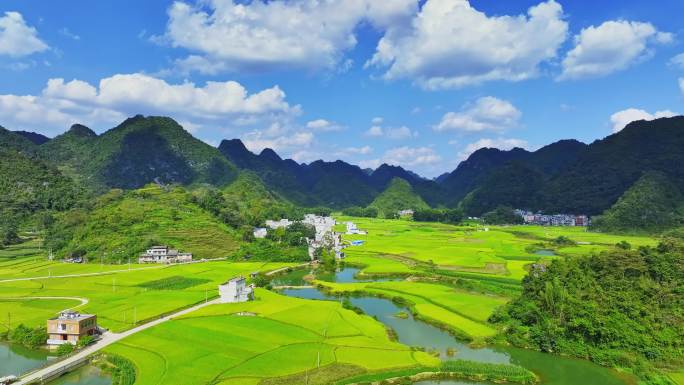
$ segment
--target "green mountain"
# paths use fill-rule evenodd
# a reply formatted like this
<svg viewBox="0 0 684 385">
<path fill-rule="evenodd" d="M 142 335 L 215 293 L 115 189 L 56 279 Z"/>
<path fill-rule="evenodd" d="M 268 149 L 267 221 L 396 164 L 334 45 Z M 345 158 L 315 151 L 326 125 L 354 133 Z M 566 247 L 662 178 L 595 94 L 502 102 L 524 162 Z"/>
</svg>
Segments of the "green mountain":
<svg viewBox="0 0 684 385">
<path fill-rule="evenodd" d="M 18 224 L 37 213 L 46 210 L 61 211 L 66 210 L 78 204 L 84 197 L 83 191 L 74 184 L 72 180 L 62 175 L 57 169 L 34 157 L 7 147 L 0 147 L 0 221 L 11 221 Z"/>
<path fill-rule="evenodd" d="M 41 145 L 49 141 L 51 139 L 39 133 L 24 131 L 14 131 L 14 133 L 23 137 L 27 139 L 36 145 Z"/>
<path fill-rule="evenodd" d="M 225 257 L 239 248 L 239 237 L 235 231 L 195 203 L 192 194 L 180 187 L 167 189 L 156 185 L 151 185 L 141 189 L 126 191 L 115 189 L 101 196 L 87 209 L 72 210 L 59 216 L 57 221 L 50 229 L 46 237 L 46 245 L 52 248 L 57 257 L 76 255 L 83 256 L 89 260 L 98 261 L 102 258 L 108 261 L 127 261 L 130 256 L 134 262 L 139 252 L 154 244 L 164 244 L 193 253 L 196 258 L 208 258 Z"/>
<path fill-rule="evenodd" d="M 652 171 L 661 172 L 682 191 L 684 191 L 684 128 L 684 116 L 665 118 L 650 121 L 638 121 L 630 123 L 621 131 L 589 145 L 568 168 L 553 176 L 543 189 L 544 202 L 542 208 L 550 212 L 572 212 L 596 215 L 611 207 L 645 172 Z"/>
<path fill-rule="evenodd" d="M 214 148 L 195 138 L 173 120 L 165 117 L 144 117 L 139 115 L 125 121 L 118 126 L 98 136 L 85 126 L 75 125 L 66 133 L 57 137 L 39 148 L 41 156 L 57 164 L 67 173 L 87 186 L 99 191 L 104 191 L 109 188 L 135 189 L 151 182 L 186 185 L 196 183 L 206 183 L 219 186 L 229 184 L 237 175 L 237 169 Z"/>
<path fill-rule="evenodd" d="M 9 150 L 13 150 L 24 153 L 30 153 L 28 154 L 35 153 L 36 145 L 28 139 L 21 135 L 17 133 L 8 130 L 1 126 L 0 127 L 0 149 Z"/>
<path fill-rule="evenodd" d="M 684 224 L 684 197 L 676 185 L 672 183 L 666 175 L 658 172 L 647 172 L 638 181 L 623 194 L 613 206 L 601 215 L 593 219 L 593 227 L 603 231 L 619 232 L 632 231 L 658 231 Z"/>
<path fill-rule="evenodd" d="M 406 180 L 399 178 L 393 178 L 386 190 L 379 194 L 369 206 L 377 208 L 379 213 L 385 217 L 393 217 L 398 211 L 406 209 L 418 210 L 430 208 L 426 202 L 418 195 L 414 191 L 412 187 Z"/>
</svg>

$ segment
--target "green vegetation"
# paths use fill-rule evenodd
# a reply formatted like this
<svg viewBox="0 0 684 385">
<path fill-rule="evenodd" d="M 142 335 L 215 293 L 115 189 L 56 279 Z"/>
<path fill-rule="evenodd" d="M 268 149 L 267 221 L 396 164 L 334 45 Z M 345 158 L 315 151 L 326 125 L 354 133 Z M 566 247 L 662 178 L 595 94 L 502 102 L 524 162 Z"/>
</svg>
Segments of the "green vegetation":
<svg viewBox="0 0 684 385">
<path fill-rule="evenodd" d="M 180 276 L 170 276 L 162 279 L 144 282 L 137 285 L 137 286 L 148 289 L 155 290 L 181 290 L 200 285 L 211 281 L 210 280 Z"/>
<path fill-rule="evenodd" d="M 343 385 L 355 383 L 364 384 L 392 379 L 392 383 L 403 384 L 411 384 L 416 381 L 427 380 L 453 380 L 490 381 L 496 383 L 507 383 L 534 384 L 539 380 L 531 371 L 516 365 L 487 363 L 461 360 L 450 360 L 441 363 L 437 371 L 433 368 L 427 367 L 411 368 L 402 370 L 359 375 L 337 382 L 338 385 Z"/>
<path fill-rule="evenodd" d="M 338 302 L 312 301 L 282 296 L 268 291 L 256 290 L 257 301 L 233 304 L 212 305 L 129 337 L 106 349 L 110 353 L 120 355 L 132 361 L 138 370 L 136 384 L 238 383 L 244 378 L 271 379 L 268 383 L 293 383 L 286 380 L 300 378 L 308 371 L 320 379 L 335 378 L 335 373 L 349 374 L 350 365 L 366 372 L 398 368 L 439 365 L 439 361 L 425 353 L 414 351 L 398 343 L 390 341 L 383 326 L 371 318 L 343 308 Z"/>
<path fill-rule="evenodd" d="M 153 244 L 166 244 L 184 251 L 193 253 L 194 258 L 211 258 L 226 257 L 239 247 L 238 236 L 235 231 L 218 220 L 193 202 L 192 196 L 180 187 L 168 189 L 157 186 L 150 186 L 145 188 L 126 192 L 119 190 L 113 190 L 97 199 L 90 210 L 76 210 L 61 215 L 48 231 L 46 238 L 46 247 L 52 248 L 56 256 L 63 257 L 79 254 L 88 260 L 122 262 L 132 258 L 136 261 L 138 254 Z"/>
<path fill-rule="evenodd" d="M 40 152 L 43 157 L 52 161 L 78 180 L 87 181 L 87 187 L 96 191 L 105 191 L 110 188 L 136 189 L 152 182 L 189 184 L 194 183 L 207 183 L 219 186 L 225 185 L 235 179 L 238 171 L 216 149 L 193 137 L 172 119 L 163 117 L 145 117 L 138 115 L 123 122 L 118 126 L 98 136 L 85 126 L 74 126 L 71 130 L 40 147 Z"/>
<path fill-rule="evenodd" d="M 8 340 L 30 348 L 35 348 L 44 345 L 48 336 L 45 327 L 40 327 L 32 328 L 28 327 L 23 324 L 19 324 L 16 328 L 12 329 L 8 334 Z"/>
<path fill-rule="evenodd" d="M 114 354 L 109 353 L 100 355 L 102 361 L 101 367 L 108 372 L 111 373 L 112 379 L 112 385 L 132 385 L 136 383 L 136 372 L 134 364 L 124 357 Z"/>
<path fill-rule="evenodd" d="M 517 224 L 522 224 L 523 222 L 522 218 L 514 213 L 514 210 L 510 207 L 502 206 L 498 206 L 493 210 L 485 213 L 482 217 L 485 223 L 490 224 L 496 225 Z"/>
<path fill-rule="evenodd" d="M 652 172 L 645 174 L 631 187 L 623 195 L 614 205 L 600 216 L 593 218 L 592 227 L 598 230 L 612 232 L 647 232 L 652 233 L 679 226 L 684 222 L 684 198 L 676 185 L 669 181 L 664 174 Z"/>
<path fill-rule="evenodd" d="M 459 209 L 419 209 L 414 212 L 412 220 L 420 222 L 436 222 L 454 224 L 458 224 L 462 222 L 464 218 L 463 212 Z"/>
<path fill-rule="evenodd" d="M 369 207 L 376 207 L 380 215 L 386 218 L 394 218 L 399 210 L 409 209 L 416 210 L 430 208 L 423 199 L 414 192 L 412 186 L 405 180 L 398 178 L 393 178 L 386 189 L 373 200 Z"/>
<path fill-rule="evenodd" d="M 79 204 L 84 196 L 82 192 L 69 178 L 65 177 L 56 169 L 39 160 L 22 153 L 0 147 L 0 247 L 4 244 L 15 243 L 16 239 L 7 236 L 8 230 L 12 229 L 16 232 L 17 227 L 40 212 L 49 211 L 64 211 Z"/>
<path fill-rule="evenodd" d="M 653 372 L 652 366 L 680 365 L 684 360 L 683 350 L 684 332 L 682 326 L 684 319 L 684 298 L 681 294 L 684 280 L 684 269 L 681 261 L 684 245 L 680 240 L 666 239 L 656 247 L 642 247 L 634 251 L 618 249 L 592 256 L 554 260 L 547 268 L 535 270 L 523 280 L 523 293 L 491 319 L 506 325 L 506 338 L 516 345 L 533 347 L 544 351 L 561 353 L 587 358 L 606 366 L 629 367 L 649 384 L 660 384 L 660 375 Z"/>
<path fill-rule="evenodd" d="M 45 325 L 45 320 L 61 310 L 75 306 L 78 302 L 59 299 L 35 300 L 31 297 L 77 297 L 87 299 L 88 303 L 77 308 L 79 312 L 97 314 L 99 325 L 115 332 L 119 332 L 164 315 L 213 298 L 217 296 L 217 286 L 229 279 L 240 275 L 247 276 L 252 272 L 267 271 L 288 266 L 290 264 L 272 263 L 238 263 L 221 261 L 203 263 L 146 267 L 138 270 L 129 270 L 107 273 L 101 275 L 61 278 L 48 278 L 20 281 L 0 282 L 0 305 L 10 304 L 12 324 L 17 325 L 19 321 L 32 328 Z M 205 282 L 188 287 L 180 286 L 167 288 L 163 290 L 150 289 L 141 285 L 152 281 L 169 282 L 171 277 L 189 277 L 194 280 L 201 280 Z M 101 266 L 97 264 L 83 264 L 92 272 L 98 272 Z M 6 314 L 2 314 L 2 323 L 5 324 Z M 75 265 L 59 263 L 67 268 Z M 16 298 L 26 298 L 27 301 L 17 301 Z"/>
</svg>

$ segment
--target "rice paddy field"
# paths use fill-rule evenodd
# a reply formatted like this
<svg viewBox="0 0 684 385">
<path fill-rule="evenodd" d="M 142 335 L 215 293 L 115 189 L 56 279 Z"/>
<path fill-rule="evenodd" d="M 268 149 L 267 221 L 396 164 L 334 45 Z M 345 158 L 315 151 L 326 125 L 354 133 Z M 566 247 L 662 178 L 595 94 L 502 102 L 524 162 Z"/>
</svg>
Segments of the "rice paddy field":
<svg viewBox="0 0 684 385">
<path fill-rule="evenodd" d="M 260 385 L 333 383 L 344 378 L 424 366 L 438 367 L 439 359 L 392 340 L 383 324 L 368 316 L 358 314 L 333 301 L 317 301 L 290 297 L 258 288 L 256 301 L 238 304 L 211 305 L 133 335 L 105 349 L 131 361 L 136 369 L 136 384 L 225 384 Z M 493 285 L 517 290 L 531 263 L 546 263 L 563 255 L 585 255 L 614 247 L 615 243 L 625 240 L 634 246 L 656 244 L 656 239 L 591 233 L 579 228 L 548 228 L 529 226 L 502 227 L 464 226 L 392 220 L 339 217 L 338 222 L 353 221 L 368 235 L 344 235 L 344 241 L 364 241 L 361 245 L 345 248 L 346 263 L 361 268 L 357 278 L 394 278 L 390 280 L 342 283 L 317 280 L 312 282 L 328 292 L 345 295 L 358 293 L 387 298 L 403 304 L 419 319 L 443 328 L 464 339 L 482 344 L 499 331 L 486 321 L 496 309 L 510 300 L 510 291 L 480 290 Z M 97 314 L 101 326 L 117 332 L 217 296 L 217 285 L 235 276 L 293 266 L 280 263 L 236 263 L 220 261 L 172 266 L 76 264 L 48 261 L 38 239 L 0 250 L 0 333 L 9 326 L 3 315 L 9 312 L 12 325 L 40 326 L 59 310 L 77 307 L 80 312 Z M 578 243 L 573 246 L 556 246 L 552 240 L 564 236 Z M 478 291 L 467 285 L 456 285 L 456 280 L 474 283 Z M 681 373 L 671 373 L 673 381 L 680 381 Z M 87 275 L 56 278 L 57 275 Z"/>
<path fill-rule="evenodd" d="M 101 275 L 61 278 L 50 278 L 0 282 L 0 302 L 4 317 L 6 304 L 12 318 L 18 320 L 24 319 L 31 326 L 43 325 L 46 313 L 53 314 L 72 305 L 54 300 L 17 302 L 16 299 L 31 297 L 76 297 L 86 299 L 88 303 L 78 308 L 80 312 L 97 314 L 99 325 L 117 332 L 128 329 L 142 322 L 217 296 L 217 285 L 233 277 L 240 275 L 247 275 L 255 271 L 268 271 L 289 265 L 280 263 L 231 263 L 223 261 L 164 266 L 150 269 L 115 272 Z M 43 316 L 38 315 L 36 308 L 44 309 Z"/>
<path fill-rule="evenodd" d="M 346 248 L 347 262 L 365 266 L 361 274 L 401 274 L 414 273 L 430 266 L 449 271 L 469 273 L 473 276 L 497 276 L 519 282 L 527 273 L 527 267 L 530 263 L 547 261 L 559 255 L 587 255 L 611 248 L 620 241 L 628 241 L 632 246 L 653 245 L 658 241 L 649 237 L 617 235 L 588 232 L 585 228 L 575 227 L 509 226 L 458 226 L 443 224 L 369 218 L 338 217 L 338 222 L 354 221 L 360 229 L 367 231 L 368 235 L 343 235 L 346 242 L 363 241 L 363 245 Z M 574 246 L 556 247 L 552 241 L 562 235 L 575 242 Z"/>
<path fill-rule="evenodd" d="M 135 363 L 137 371 L 137 384 L 146 385 L 159 384 L 256 384 L 269 379 L 276 383 L 304 383 L 304 377 L 319 377 L 318 383 L 329 383 L 348 376 L 377 371 L 416 366 L 438 366 L 439 360 L 423 352 L 416 351 L 390 340 L 384 326 L 371 318 L 345 309 L 338 302 L 302 300 L 259 289 L 254 302 L 212 305 L 132 336 L 108 348 L 108 352 L 123 356 Z"/>
</svg>

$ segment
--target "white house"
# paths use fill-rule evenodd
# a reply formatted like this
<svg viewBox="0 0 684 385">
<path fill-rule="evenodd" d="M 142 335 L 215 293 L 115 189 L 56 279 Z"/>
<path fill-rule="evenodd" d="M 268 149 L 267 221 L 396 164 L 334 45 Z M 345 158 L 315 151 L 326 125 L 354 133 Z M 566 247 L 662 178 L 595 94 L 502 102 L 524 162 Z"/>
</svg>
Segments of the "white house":
<svg viewBox="0 0 684 385">
<path fill-rule="evenodd" d="M 245 278 L 241 276 L 232 279 L 218 286 L 221 303 L 233 303 L 250 301 L 254 299 L 252 286 L 247 286 Z"/>
<path fill-rule="evenodd" d="M 254 228 L 253 233 L 254 237 L 259 239 L 260 238 L 265 238 L 267 235 L 267 229 L 265 228 Z"/>
<path fill-rule="evenodd" d="M 179 250 L 173 249 L 169 249 L 168 246 L 152 246 L 151 248 L 146 250 L 146 252 L 141 254 L 138 260 L 139 263 L 175 263 L 192 262 L 192 254 L 179 252 Z"/>
<path fill-rule="evenodd" d="M 361 230 L 358 229 L 356 224 L 352 222 L 346 222 L 346 230 L 347 228 L 346 234 L 349 235 L 355 234 L 364 235 L 368 232 Z"/>
<path fill-rule="evenodd" d="M 413 216 L 414 212 L 414 210 L 410 209 L 406 209 L 404 210 L 400 210 L 398 213 L 398 214 L 400 217 L 409 216 Z"/>
<path fill-rule="evenodd" d="M 282 219 L 277 221 L 271 220 L 266 220 L 265 225 L 266 223 L 266 227 L 270 228 L 270 229 L 285 228 L 289 227 L 293 222 L 288 219 Z"/>
</svg>

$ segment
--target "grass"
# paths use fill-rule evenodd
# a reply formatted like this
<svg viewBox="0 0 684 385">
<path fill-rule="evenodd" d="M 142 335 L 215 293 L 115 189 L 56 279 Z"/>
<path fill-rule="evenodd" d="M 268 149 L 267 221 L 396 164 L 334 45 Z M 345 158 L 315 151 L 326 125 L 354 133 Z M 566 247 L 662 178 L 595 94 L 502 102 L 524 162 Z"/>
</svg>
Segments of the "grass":
<svg viewBox="0 0 684 385">
<path fill-rule="evenodd" d="M 4 298 L 33 297 L 82 297 L 91 301 L 86 305 L 78 309 L 82 312 L 98 314 L 99 325 L 117 332 L 134 327 L 134 321 L 139 323 L 196 303 L 217 296 L 217 285 L 232 277 L 239 275 L 247 275 L 251 272 L 272 270 L 290 264 L 272 263 L 231 263 L 222 261 L 195 264 L 166 266 L 147 270 L 134 270 L 95 276 L 44 279 L 10 282 L 0 282 L 0 301 Z M 160 290 L 139 286 L 144 283 L 177 281 L 177 277 L 191 277 L 194 286 L 187 287 L 183 285 Z M 13 309 L 12 318 L 19 319 L 29 317 L 33 311 L 30 307 L 22 306 Z M 43 325 L 45 318 L 40 321 L 30 326 Z M 59 310 L 56 306 L 49 310 Z"/>
<path fill-rule="evenodd" d="M 406 346 L 390 341 L 383 326 L 368 316 L 358 315 L 335 302 L 311 301 L 283 296 L 258 289 L 256 301 L 246 303 L 213 305 L 129 337 L 106 350 L 131 360 L 138 369 L 138 384 L 234 383 L 255 384 L 264 378 L 266 384 L 284 384 L 295 383 L 309 371 L 322 382 L 349 375 L 351 367 L 356 374 L 361 371 L 418 366 L 427 364 L 438 365 L 438 361 L 425 353 L 412 351 Z M 246 312 L 254 316 L 239 316 L 239 312 Z"/>
<path fill-rule="evenodd" d="M 55 316 L 59 311 L 79 305 L 81 301 L 61 299 L 53 299 L 49 300 L 43 299 L 0 299 L 0 332 L 6 331 L 9 328 L 14 328 L 20 324 L 31 326 L 45 325 L 47 319 Z"/>
<path fill-rule="evenodd" d="M 369 231 L 367 235 L 344 235 L 345 241 L 364 240 L 364 245 L 348 247 L 345 252 L 350 263 L 366 266 L 361 274 L 418 274 L 427 267 L 434 265 L 439 269 L 469 273 L 473 276 L 500 276 L 519 282 L 527 273 L 527 265 L 540 260 L 548 260 L 556 257 L 534 254 L 535 250 L 552 248 L 560 255 L 586 255 L 613 247 L 617 243 L 624 240 L 635 246 L 652 245 L 658 243 L 655 239 L 643 236 L 618 235 L 590 232 L 586 228 L 576 227 L 509 226 L 487 226 L 487 231 L 481 226 L 457 226 L 445 224 L 369 218 L 337 217 L 339 222 L 354 221 L 360 229 Z M 551 242 L 559 236 L 565 236 L 580 244 L 574 246 L 557 248 Z"/>
</svg>

